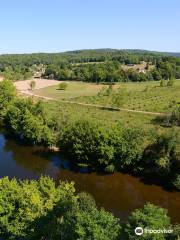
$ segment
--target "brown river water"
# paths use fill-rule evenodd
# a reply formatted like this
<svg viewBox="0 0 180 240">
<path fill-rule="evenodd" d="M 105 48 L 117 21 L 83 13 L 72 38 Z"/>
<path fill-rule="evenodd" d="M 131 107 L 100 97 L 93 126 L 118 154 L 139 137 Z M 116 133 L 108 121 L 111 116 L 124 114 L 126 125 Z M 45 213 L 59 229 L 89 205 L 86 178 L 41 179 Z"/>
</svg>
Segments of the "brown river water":
<svg viewBox="0 0 180 240">
<path fill-rule="evenodd" d="M 54 153 L 50 153 L 44 152 L 42 148 L 25 146 L 7 138 L 2 134 L 0 134 L 0 177 L 9 176 L 10 178 L 15 177 L 22 179 L 36 179 L 42 175 L 48 175 L 52 177 L 56 180 L 63 180 L 74 181 L 77 191 L 86 191 L 92 194 L 96 201 L 98 206 L 102 207 L 112 212 L 123 220 L 126 220 L 132 210 L 142 207 L 146 202 L 150 202 L 168 209 L 168 214 L 171 218 L 173 223 L 180 223 L 180 192 L 171 192 L 164 189 L 162 187 L 151 184 L 146 184 L 138 178 L 125 174 L 117 173 L 109 175 L 102 175 L 95 173 L 89 173 L 84 169 L 75 170 L 71 168 L 70 163 L 66 160 Z"/>
</svg>

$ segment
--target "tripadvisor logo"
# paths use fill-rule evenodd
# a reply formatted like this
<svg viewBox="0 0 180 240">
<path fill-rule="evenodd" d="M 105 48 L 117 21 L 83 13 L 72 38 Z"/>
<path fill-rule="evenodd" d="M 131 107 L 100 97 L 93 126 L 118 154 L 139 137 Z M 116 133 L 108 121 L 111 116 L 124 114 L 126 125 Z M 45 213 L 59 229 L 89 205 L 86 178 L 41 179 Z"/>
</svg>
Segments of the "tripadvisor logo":
<svg viewBox="0 0 180 240">
<path fill-rule="evenodd" d="M 135 230 L 135 234 L 138 235 L 142 235 L 143 233 L 144 232 L 142 227 L 136 227 Z"/>
<path fill-rule="evenodd" d="M 173 230 L 171 229 L 150 229 L 146 228 L 144 229 L 141 227 L 136 227 L 135 230 L 135 234 L 141 236 L 139 235 L 148 234 L 168 234 L 173 233 Z"/>
</svg>

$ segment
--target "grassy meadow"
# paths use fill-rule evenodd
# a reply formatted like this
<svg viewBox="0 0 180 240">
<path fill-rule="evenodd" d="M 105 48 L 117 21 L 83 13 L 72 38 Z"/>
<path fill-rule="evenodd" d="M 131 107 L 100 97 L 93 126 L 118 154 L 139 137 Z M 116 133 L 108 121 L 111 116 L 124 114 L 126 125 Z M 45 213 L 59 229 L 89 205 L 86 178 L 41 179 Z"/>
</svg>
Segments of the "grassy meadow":
<svg viewBox="0 0 180 240">
<path fill-rule="evenodd" d="M 180 103 L 180 82 L 178 79 L 173 86 L 169 88 L 169 86 L 161 87 L 159 82 L 134 83 L 129 83 L 119 84 L 119 93 L 123 92 L 122 98 L 122 102 L 119 107 L 133 110 L 137 110 L 154 112 L 167 113 L 171 111 L 175 103 L 178 104 Z M 114 95 L 113 94 L 109 96 L 100 96 L 90 97 L 92 96 L 86 97 L 80 97 L 75 100 L 81 102 L 96 104 L 107 106 L 113 106 L 113 99 Z M 118 92 L 117 91 L 117 84 L 114 89 L 114 93 Z"/>
<path fill-rule="evenodd" d="M 90 119 L 97 121 L 108 127 L 112 126 L 115 123 L 119 122 L 126 126 L 134 127 L 139 126 L 137 127 L 142 127 L 142 125 L 147 129 L 151 128 L 153 125 L 153 120 L 155 116 L 143 114 L 141 113 L 136 113 L 120 111 L 110 110 L 87 106 L 82 106 L 72 103 L 74 104 L 60 102 L 56 101 L 53 102 L 51 101 L 47 102 L 46 101 L 46 105 L 51 111 L 51 113 L 56 115 L 56 118 L 59 118 L 59 121 L 70 122 L 78 120 L 84 118 L 89 120 Z"/>
<path fill-rule="evenodd" d="M 68 82 L 67 80 L 67 83 L 68 85 L 66 90 L 60 90 L 58 86 L 59 85 L 56 85 L 48 87 L 35 90 L 33 90 L 33 93 L 39 95 L 52 98 L 61 100 L 64 99 L 69 99 L 84 96 L 92 96 L 97 95 L 97 94 L 103 86 L 102 84 L 97 84 L 80 82 L 72 81 Z M 60 82 L 61 84 L 61 81 Z"/>
<path fill-rule="evenodd" d="M 123 92 L 123 100 L 119 107 L 133 110 L 137 110 L 155 112 L 163 112 L 167 113 L 171 111 L 175 103 L 178 104 L 180 103 L 180 80 L 176 80 L 173 87 L 168 86 L 160 87 L 160 82 L 156 82 L 130 83 L 120 83 L 113 85 L 113 93 L 117 94 Z M 97 104 L 105 106 L 113 106 L 113 99 L 114 95 L 104 96 L 97 94 L 103 89 L 107 90 L 108 86 L 107 85 L 78 82 L 68 82 L 68 86 L 66 90 L 59 90 L 57 85 L 55 86 L 47 87 L 42 89 L 34 90 L 33 93 L 43 96 L 53 98 L 57 100 L 69 100 L 73 99 L 73 101 L 84 103 Z"/>
</svg>

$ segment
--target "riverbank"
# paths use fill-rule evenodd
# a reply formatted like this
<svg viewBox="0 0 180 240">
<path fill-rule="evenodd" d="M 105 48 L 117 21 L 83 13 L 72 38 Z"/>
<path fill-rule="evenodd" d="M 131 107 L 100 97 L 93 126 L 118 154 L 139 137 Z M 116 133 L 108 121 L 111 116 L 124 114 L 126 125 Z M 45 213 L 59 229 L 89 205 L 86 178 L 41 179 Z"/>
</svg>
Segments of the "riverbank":
<svg viewBox="0 0 180 240">
<path fill-rule="evenodd" d="M 21 145 L 11 139 L 6 138 L 2 133 L 0 136 L 0 177 L 9 176 L 9 178 L 15 177 L 18 179 L 37 179 L 42 175 L 47 175 L 53 178 L 58 182 L 59 180 L 64 181 L 75 182 L 75 186 L 78 192 L 85 191 L 93 195 L 99 207 L 103 207 L 107 210 L 112 212 L 122 220 L 125 221 L 129 215 L 134 209 L 142 207 L 146 202 L 150 202 L 154 204 L 168 209 L 168 213 L 174 223 L 180 223 L 180 216 L 176 213 L 180 211 L 180 193 L 166 190 L 162 187 L 145 181 L 137 177 L 134 177 L 127 174 L 118 173 L 110 174 L 90 173 L 86 171 L 86 168 L 73 168 L 70 162 L 56 154 L 52 152 L 45 151 L 41 148 Z"/>
</svg>

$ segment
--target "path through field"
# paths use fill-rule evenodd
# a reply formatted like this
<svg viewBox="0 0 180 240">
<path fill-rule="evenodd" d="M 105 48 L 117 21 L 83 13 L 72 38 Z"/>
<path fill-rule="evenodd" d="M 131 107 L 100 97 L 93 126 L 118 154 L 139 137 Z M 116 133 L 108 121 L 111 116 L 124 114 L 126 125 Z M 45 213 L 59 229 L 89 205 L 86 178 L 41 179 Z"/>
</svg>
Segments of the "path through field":
<svg viewBox="0 0 180 240">
<path fill-rule="evenodd" d="M 121 108 L 117 108 L 110 106 L 106 106 L 93 104 L 83 103 L 65 100 L 59 100 L 49 97 L 39 95 L 35 94 L 30 91 L 30 82 L 33 80 L 25 80 L 23 81 L 18 81 L 14 83 L 19 93 L 24 96 L 28 96 L 42 99 L 46 100 L 50 100 L 68 103 L 71 104 L 75 104 L 85 106 L 94 107 L 104 109 L 117 111 L 121 111 L 137 113 L 151 115 L 157 116 L 160 115 L 162 116 L 167 114 L 163 113 L 157 112 L 152 112 L 146 111 L 136 110 Z M 56 80 L 38 79 L 33 79 L 34 82 L 35 80 L 35 89 L 37 89 L 44 88 L 49 86 L 58 85 L 59 83 L 60 82 Z"/>
<path fill-rule="evenodd" d="M 77 102 L 64 100 L 59 100 L 49 97 L 47 97 L 39 95 L 33 93 L 28 90 L 24 91 L 20 91 L 21 94 L 24 95 L 33 97 L 42 99 L 47 100 L 49 100 L 61 102 L 72 104 L 75 104 L 85 106 L 94 107 L 104 109 L 117 111 L 121 111 L 137 113 L 145 114 L 149 115 L 160 116 L 166 115 L 168 114 L 157 112 L 152 112 L 137 110 L 128 109 L 120 108 L 116 108 L 111 106 L 107 106 L 91 104 Z"/>
</svg>

